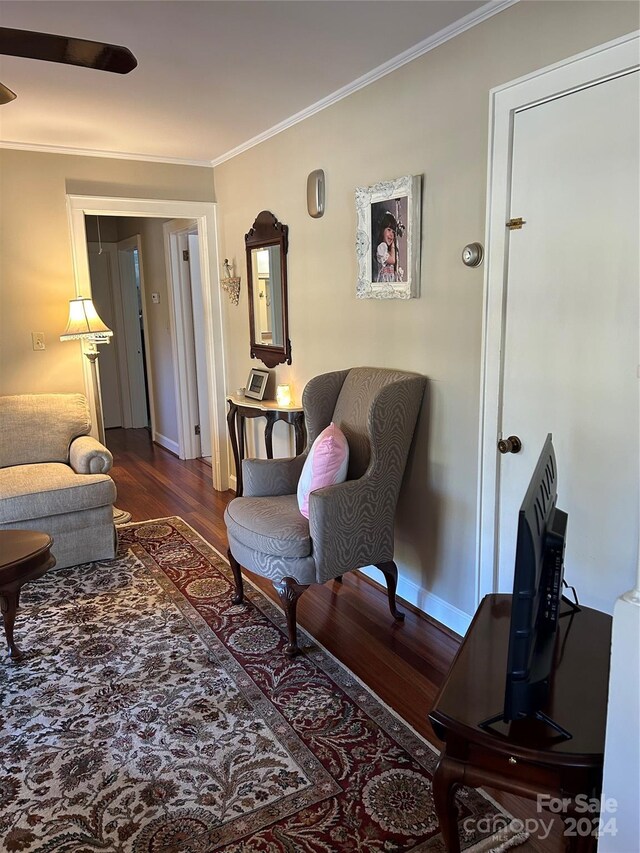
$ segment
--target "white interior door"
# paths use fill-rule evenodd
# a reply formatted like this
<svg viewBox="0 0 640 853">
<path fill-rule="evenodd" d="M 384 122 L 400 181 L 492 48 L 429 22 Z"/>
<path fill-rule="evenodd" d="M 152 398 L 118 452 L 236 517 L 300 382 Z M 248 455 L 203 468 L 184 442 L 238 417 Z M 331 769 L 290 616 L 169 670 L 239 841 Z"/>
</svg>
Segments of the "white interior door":
<svg viewBox="0 0 640 853">
<path fill-rule="evenodd" d="M 142 303 L 139 276 L 139 237 L 134 237 L 117 243 L 120 278 L 123 322 L 123 342 L 126 353 L 126 384 L 123 382 L 123 397 L 126 390 L 128 416 L 124 425 L 131 428 L 143 428 L 149 425 L 141 328 L 142 322 Z"/>
<path fill-rule="evenodd" d="M 619 591 L 633 587 L 638 536 L 638 434 L 639 160 L 639 76 L 637 70 L 515 112 L 513 119 L 511 204 L 509 216 L 525 219 L 523 228 L 509 232 L 499 432 L 505 437 L 515 433 L 522 441 L 522 452 L 498 458 L 498 587 L 508 592 L 512 590 L 517 512 L 547 432 L 552 432 L 557 459 L 559 486 L 558 506 L 569 513 L 564 577 L 577 588 L 582 603 L 610 612 Z"/>
<path fill-rule="evenodd" d="M 209 457 L 212 467 L 219 467 L 219 447 L 214 436 L 215 406 L 212 406 L 212 395 L 215 378 L 212 374 L 207 332 L 208 325 L 207 316 L 209 302 L 204 272 L 200 263 L 200 237 L 197 222 L 174 220 L 164 224 L 166 260 L 170 295 L 171 331 L 173 340 L 176 394 L 178 402 L 178 422 L 180 458 Z"/>
</svg>

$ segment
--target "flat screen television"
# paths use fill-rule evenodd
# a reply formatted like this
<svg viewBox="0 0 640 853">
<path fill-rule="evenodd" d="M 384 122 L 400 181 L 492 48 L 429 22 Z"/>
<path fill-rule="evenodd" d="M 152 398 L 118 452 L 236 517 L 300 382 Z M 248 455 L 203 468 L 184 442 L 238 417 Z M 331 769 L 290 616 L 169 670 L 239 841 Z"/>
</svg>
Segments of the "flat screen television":
<svg viewBox="0 0 640 853">
<path fill-rule="evenodd" d="M 501 720 L 507 722 L 534 716 L 551 726 L 564 737 L 572 736 L 543 713 L 549 693 L 549 681 L 553 666 L 558 622 L 563 589 L 564 557 L 567 514 L 557 507 L 557 470 L 552 435 L 548 434 L 519 510 L 504 703 L 503 713 L 481 724 L 486 728 Z"/>
</svg>

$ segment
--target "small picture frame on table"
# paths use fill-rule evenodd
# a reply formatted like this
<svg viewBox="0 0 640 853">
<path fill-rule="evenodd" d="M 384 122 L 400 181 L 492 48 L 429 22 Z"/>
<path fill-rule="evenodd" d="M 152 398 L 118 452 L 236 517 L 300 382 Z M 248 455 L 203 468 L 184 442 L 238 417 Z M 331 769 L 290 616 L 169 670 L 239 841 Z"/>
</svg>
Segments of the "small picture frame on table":
<svg viewBox="0 0 640 853">
<path fill-rule="evenodd" d="M 263 399 L 269 377 L 269 372 L 264 370 L 252 368 L 249 375 L 246 386 L 245 396 L 254 399 L 261 401 Z"/>
</svg>

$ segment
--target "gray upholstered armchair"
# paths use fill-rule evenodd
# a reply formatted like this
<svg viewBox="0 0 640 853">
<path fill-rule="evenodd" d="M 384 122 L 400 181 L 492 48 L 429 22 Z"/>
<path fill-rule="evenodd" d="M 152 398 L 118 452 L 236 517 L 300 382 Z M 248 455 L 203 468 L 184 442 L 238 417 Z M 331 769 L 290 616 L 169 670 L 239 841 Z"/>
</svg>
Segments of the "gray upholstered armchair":
<svg viewBox="0 0 640 853">
<path fill-rule="evenodd" d="M 390 610 L 395 619 L 405 618 L 396 608 L 397 567 L 394 561 L 394 517 L 403 474 L 426 382 L 424 377 L 412 373 L 376 368 L 356 368 L 317 376 L 306 385 L 302 398 L 308 439 L 304 454 L 290 459 L 250 459 L 243 462 L 244 496 L 231 500 L 225 513 L 229 544 L 228 554 L 236 585 L 235 603 L 243 602 L 243 587 L 240 566 L 271 580 L 286 611 L 289 635 L 287 654 L 297 655 L 296 605 L 299 597 L 310 585 L 341 577 L 345 572 L 374 564 L 386 577 Z M 332 421 L 343 431 L 349 443 L 349 464 L 346 482 L 312 491 L 309 498 L 309 520 L 299 512 L 296 490 L 305 459 L 314 440 Z"/>
</svg>

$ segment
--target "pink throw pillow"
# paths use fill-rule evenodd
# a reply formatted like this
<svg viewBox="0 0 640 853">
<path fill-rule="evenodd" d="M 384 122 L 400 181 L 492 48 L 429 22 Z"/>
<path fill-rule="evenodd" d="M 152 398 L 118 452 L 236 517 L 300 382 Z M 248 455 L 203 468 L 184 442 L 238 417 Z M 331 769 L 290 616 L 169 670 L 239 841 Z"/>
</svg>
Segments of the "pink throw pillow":
<svg viewBox="0 0 640 853">
<path fill-rule="evenodd" d="M 349 447 L 344 433 L 333 422 L 316 437 L 306 460 L 299 481 L 297 491 L 297 498 L 300 511 L 305 517 L 309 518 L 309 494 L 313 491 L 331 485 L 346 481 L 349 456 Z"/>
</svg>

